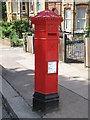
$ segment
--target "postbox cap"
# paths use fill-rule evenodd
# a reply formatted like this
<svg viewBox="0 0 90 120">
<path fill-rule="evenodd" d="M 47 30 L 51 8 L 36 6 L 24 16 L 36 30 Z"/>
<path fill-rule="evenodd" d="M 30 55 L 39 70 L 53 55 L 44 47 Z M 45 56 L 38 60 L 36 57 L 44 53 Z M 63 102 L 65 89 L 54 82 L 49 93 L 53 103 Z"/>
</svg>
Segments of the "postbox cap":
<svg viewBox="0 0 90 120">
<path fill-rule="evenodd" d="M 48 21 L 56 21 L 57 24 L 62 24 L 60 23 L 64 20 L 63 19 L 62 17 L 57 15 L 56 13 L 52 11 L 47 8 L 47 9 L 39 13 L 35 16 L 31 18 L 32 23 L 35 24 L 39 22 Z"/>
</svg>

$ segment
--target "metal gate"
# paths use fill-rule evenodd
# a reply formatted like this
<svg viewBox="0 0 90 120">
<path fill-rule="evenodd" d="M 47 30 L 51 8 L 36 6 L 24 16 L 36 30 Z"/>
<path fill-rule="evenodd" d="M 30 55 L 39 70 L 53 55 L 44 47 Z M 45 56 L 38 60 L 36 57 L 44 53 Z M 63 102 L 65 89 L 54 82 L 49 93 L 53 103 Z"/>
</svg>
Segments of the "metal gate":
<svg viewBox="0 0 90 120">
<path fill-rule="evenodd" d="M 72 63 L 77 62 L 82 62 L 83 64 L 84 60 L 84 40 L 82 39 L 77 39 L 79 38 L 75 39 L 71 38 L 73 39 L 71 39 L 66 36 L 68 35 L 65 35 L 65 62 L 72 62 L 70 63 L 74 62 Z"/>
</svg>

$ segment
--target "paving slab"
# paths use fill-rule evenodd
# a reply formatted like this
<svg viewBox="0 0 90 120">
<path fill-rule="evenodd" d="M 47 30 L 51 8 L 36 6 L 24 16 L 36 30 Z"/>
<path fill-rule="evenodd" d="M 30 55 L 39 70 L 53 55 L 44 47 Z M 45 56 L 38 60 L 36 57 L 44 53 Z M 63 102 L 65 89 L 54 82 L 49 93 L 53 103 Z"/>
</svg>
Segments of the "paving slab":
<svg viewBox="0 0 90 120">
<path fill-rule="evenodd" d="M 2 79 L 3 83 L 2 86 L 3 90 L 1 91 L 0 92 L 2 92 L 3 97 L 4 97 L 9 105 L 8 108 L 10 106 L 12 110 L 13 110 L 15 115 L 19 118 L 40 118 L 40 116 L 36 113 L 32 111 L 32 109 L 24 100 L 11 86 L 10 84 L 5 81 L 7 80 Z"/>
<path fill-rule="evenodd" d="M 27 103 L 31 105 L 32 103 L 32 99 L 31 99 L 33 95 L 34 91 L 34 76 L 33 74 L 32 76 L 33 72 L 32 70 L 20 70 L 22 71 L 13 70 L 9 69 L 11 70 L 7 70 L 4 68 L 2 68 L 3 74 L 2 72 L 2 76 L 10 83 L 10 85 L 14 87 L 16 91 L 19 91 L 19 94 L 25 98 L 26 98 L 26 101 L 29 102 Z"/>
<path fill-rule="evenodd" d="M 63 86 L 68 89 L 69 89 L 74 92 L 87 99 L 88 99 L 88 69 L 84 67 L 84 64 L 75 64 L 77 63 L 73 64 L 69 64 L 63 63 L 60 61 L 59 64 L 59 70 L 58 83 L 62 86 Z"/>
<path fill-rule="evenodd" d="M 51 113 L 46 114 L 44 117 L 45 118 L 88 118 L 88 102 L 84 99 L 75 94 L 70 91 L 67 90 L 62 87 L 59 87 L 59 91 L 60 101 L 59 99 L 60 103 L 60 110 L 59 111 L 55 111 Z"/>
<path fill-rule="evenodd" d="M 0 120 L 2 119 L 2 95 L 0 93 Z"/>
<path fill-rule="evenodd" d="M 58 84 L 60 84 L 60 85 L 65 87 L 65 88 L 69 89 L 74 92 L 87 99 L 88 99 L 88 80 L 86 80 L 83 78 L 78 78 L 80 79 L 76 78 L 71 78 L 67 76 L 68 77 L 60 75 L 58 80 Z"/>
<path fill-rule="evenodd" d="M 67 76 L 65 75 L 73 77 L 77 77 L 86 78 L 84 79 L 88 80 L 88 68 L 85 68 L 84 64 L 82 62 L 81 64 L 79 63 L 75 64 L 77 63 L 71 63 L 73 64 L 68 63 L 64 63 L 61 61 L 59 61 L 60 66 L 59 69 L 60 67 L 59 71 L 59 75 L 63 74 L 63 75 Z"/>
<path fill-rule="evenodd" d="M 2 105 L 2 116 L 3 120 L 8 119 L 8 120 L 12 120 L 10 115 L 6 109 L 4 105 Z"/>
<path fill-rule="evenodd" d="M 8 99 L 6 100 L 10 99 L 10 97 L 14 98 L 12 97 L 18 97 L 19 95 L 15 92 L 14 88 L 13 90 L 12 87 L 8 84 L 10 83 L 7 83 L 2 77 L 2 89 L 1 93 Z"/>
</svg>

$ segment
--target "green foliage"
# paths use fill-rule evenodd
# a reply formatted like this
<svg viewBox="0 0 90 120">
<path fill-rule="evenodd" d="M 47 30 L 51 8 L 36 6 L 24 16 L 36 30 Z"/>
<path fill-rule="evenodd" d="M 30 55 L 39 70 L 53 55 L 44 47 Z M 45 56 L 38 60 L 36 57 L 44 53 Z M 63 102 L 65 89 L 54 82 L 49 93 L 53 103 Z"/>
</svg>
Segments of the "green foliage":
<svg viewBox="0 0 90 120">
<path fill-rule="evenodd" d="M 3 40 L 5 37 L 5 36 L 2 32 L 2 27 L 0 25 L 0 36 Z"/>
<path fill-rule="evenodd" d="M 13 31 L 10 35 L 10 39 L 14 47 L 15 46 L 22 46 L 23 45 L 19 40 L 19 38 L 17 34 L 16 36 L 16 31 L 14 29 Z"/>
<path fill-rule="evenodd" d="M 15 46 L 22 46 L 22 44 L 19 40 L 19 35 L 16 33 L 18 32 L 19 33 L 19 31 L 16 26 L 17 25 L 13 23 L 16 21 L 13 22 L 14 21 L 10 22 L 2 21 L 0 23 L 0 37 L 3 39 L 6 37 L 10 39 L 14 47 Z M 17 26 L 19 26 L 18 24 Z M 22 34 L 21 32 L 20 34 Z M 18 19 L 18 21 L 19 21 L 19 20 Z M 16 23 L 17 23 L 18 22 L 16 22 Z M 17 29 L 17 32 L 16 31 Z"/>
<path fill-rule="evenodd" d="M 78 40 L 83 40 L 84 38 L 83 34 L 82 36 L 81 34 L 79 37 L 78 35 Z"/>
<path fill-rule="evenodd" d="M 90 26 L 86 27 L 84 33 L 85 31 L 86 37 L 90 37 Z"/>
<path fill-rule="evenodd" d="M 6 8 L 6 2 L 1 2 L 2 8 L 2 12 L 1 10 L 2 15 L 2 19 L 5 20 L 7 19 Z"/>
<path fill-rule="evenodd" d="M 36 33 L 35 32 L 34 28 L 31 29 L 32 34 Z"/>
<path fill-rule="evenodd" d="M 9 38 L 9 36 L 12 31 L 12 29 L 10 27 L 10 23 L 6 22 L 7 21 L 3 21 L 1 22 L 0 23 L 1 32 L 0 36 L 1 38 L 5 38 L 5 37 Z"/>
<path fill-rule="evenodd" d="M 29 20 L 19 19 L 21 20 L 16 20 L 12 21 L 12 28 L 16 30 L 16 32 L 20 39 L 21 38 L 23 37 L 22 34 L 22 33 L 27 32 L 29 27 L 30 27 L 28 21 Z"/>
<path fill-rule="evenodd" d="M 3 36 L 9 38 L 10 34 L 13 34 L 11 33 L 14 29 L 16 32 L 16 34 L 20 37 L 18 38 L 23 38 L 22 33 L 27 32 L 29 27 L 30 27 L 28 21 L 29 20 L 21 19 L 19 20 L 15 20 L 11 22 L 8 22 L 4 21 L 0 22 L 0 25 L 2 29 L 2 35 L 0 35 L 2 37 Z"/>
<path fill-rule="evenodd" d="M 25 33 L 24 38 L 24 45 L 27 46 L 27 33 Z"/>
<path fill-rule="evenodd" d="M 27 36 L 32 36 L 32 32 L 25 32 L 24 39 L 24 45 L 27 46 Z"/>
<path fill-rule="evenodd" d="M 3 39 L 6 37 L 10 39 L 13 44 L 13 46 L 19 46 L 17 45 L 21 46 L 22 44 L 19 40 L 19 38 L 23 38 L 22 33 L 27 32 L 28 32 L 28 30 L 30 27 L 28 21 L 29 20 L 22 19 L 20 20 L 15 20 L 11 22 L 4 21 L 0 21 L 0 37 Z M 27 34 L 31 35 L 33 33 L 30 32 Z"/>
<path fill-rule="evenodd" d="M 28 32 L 28 34 L 27 32 L 28 36 L 32 36 L 32 32 Z"/>
</svg>

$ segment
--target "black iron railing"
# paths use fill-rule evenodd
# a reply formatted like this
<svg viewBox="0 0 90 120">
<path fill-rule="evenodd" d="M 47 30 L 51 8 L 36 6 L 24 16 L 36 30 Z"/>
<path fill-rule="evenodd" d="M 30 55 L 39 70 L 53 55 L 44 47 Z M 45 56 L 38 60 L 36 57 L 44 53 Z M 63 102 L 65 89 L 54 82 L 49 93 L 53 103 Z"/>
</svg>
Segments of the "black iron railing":
<svg viewBox="0 0 90 120">
<path fill-rule="evenodd" d="M 84 40 L 82 39 L 77 39 L 79 38 L 76 39 L 72 39 L 74 38 L 70 39 L 66 36 L 65 37 L 65 62 L 84 62 Z"/>
</svg>

